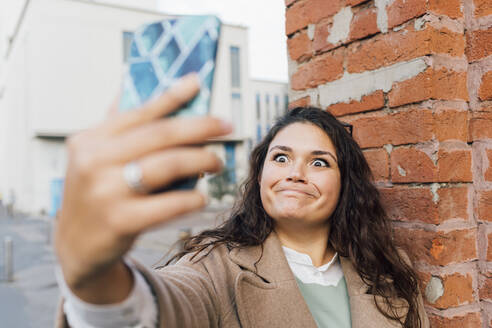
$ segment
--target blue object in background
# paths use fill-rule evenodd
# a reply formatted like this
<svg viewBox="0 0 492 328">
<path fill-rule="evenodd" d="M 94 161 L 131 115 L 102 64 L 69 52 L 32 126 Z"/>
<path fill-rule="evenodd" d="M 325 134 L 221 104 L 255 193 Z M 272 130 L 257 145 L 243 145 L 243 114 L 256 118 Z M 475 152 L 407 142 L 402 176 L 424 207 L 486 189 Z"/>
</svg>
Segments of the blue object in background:
<svg viewBox="0 0 492 328">
<path fill-rule="evenodd" d="M 51 204 L 49 212 L 50 217 L 55 217 L 58 210 L 60 209 L 62 201 L 63 195 L 64 179 L 62 178 L 56 178 L 51 180 L 50 187 Z"/>
<path fill-rule="evenodd" d="M 123 90 L 120 102 L 120 111 L 127 111 L 138 107 L 150 99 L 157 97 L 171 87 L 181 77 L 191 72 L 196 72 L 201 81 L 201 89 L 199 95 L 184 108 L 174 114 L 187 116 L 196 115 L 206 115 L 209 109 L 218 43 L 221 25 L 220 20 L 214 16 L 183 16 L 176 19 L 157 22 L 143 26 L 133 33 L 133 39 L 128 52 L 126 63 L 128 67 L 123 83 Z"/>
<path fill-rule="evenodd" d="M 233 184 L 237 183 L 236 182 L 236 175 L 235 168 L 236 164 L 235 155 L 235 143 L 233 142 L 226 142 L 225 145 L 226 157 L 225 161 L 226 167 L 227 173 L 228 171 L 229 182 Z"/>
</svg>

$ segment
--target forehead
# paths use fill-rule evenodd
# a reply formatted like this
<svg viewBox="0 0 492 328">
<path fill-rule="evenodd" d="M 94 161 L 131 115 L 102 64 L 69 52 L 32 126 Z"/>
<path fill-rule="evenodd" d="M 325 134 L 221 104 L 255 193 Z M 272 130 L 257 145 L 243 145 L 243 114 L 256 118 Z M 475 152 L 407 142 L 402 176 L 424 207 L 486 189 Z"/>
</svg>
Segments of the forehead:
<svg viewBox="0 0 492 328">
<path fill-rule="evenodd" d="M 269 145 L 269 149 L 275 146 L 286 146 L 291 148 L 294 150 L 305 150 L 309 151 L 318 150 L 330 151 L 335 154 L 336 150 L 330 137 L 319 127 L 310 123 L 301 123 L 300 122 L 291 124 L 280 130 Z"/>
</svg>

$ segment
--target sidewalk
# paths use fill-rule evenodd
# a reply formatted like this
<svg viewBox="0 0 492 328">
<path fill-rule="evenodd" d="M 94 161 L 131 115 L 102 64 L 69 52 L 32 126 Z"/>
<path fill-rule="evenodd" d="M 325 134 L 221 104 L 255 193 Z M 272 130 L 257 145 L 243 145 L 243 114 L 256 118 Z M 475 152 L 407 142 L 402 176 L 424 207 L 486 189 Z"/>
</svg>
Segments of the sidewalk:
<svg viewBox="0 0 492 328">
<path fill-rule="evenodd" d="M 35 328 L 54 327 L 54 314 L 59 296 L 54 274 L 55 259 L 51 243 L 53 222 L 51 218 L 43 218 L 19 216 L 14 218 L 8 218 L 2 208 L 0 214 L 0 313 L 1 327 L 12 328 Z M 142 235 L 136 243 L 130 255 L 150 267 L 158 263 L 177 239 L 181 229 L 190 229 L 192 233 L 196 233 L 206 228 L 212 227 L 221 221 L 220 218 L 225 211 L 221 209 L 209 209 L 202 212 L 189 215 L 169 224 L 163 228 L 152 231 Z M 10 236 L 13 241 L 13 256 L 14 282 L 7 282 L 4 273 L 4 246 L 3 241 L 6 236 Z"/>
</svg>

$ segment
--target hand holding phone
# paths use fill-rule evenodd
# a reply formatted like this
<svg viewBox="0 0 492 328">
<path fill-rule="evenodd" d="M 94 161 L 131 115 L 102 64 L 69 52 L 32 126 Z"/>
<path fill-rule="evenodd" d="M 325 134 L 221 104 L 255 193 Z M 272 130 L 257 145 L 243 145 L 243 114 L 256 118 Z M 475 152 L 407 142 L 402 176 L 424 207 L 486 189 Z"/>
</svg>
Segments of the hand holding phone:
<svg viewBox="0 0 492 328">
<path fill-rule="evenodd" d="M 134 109 L 151 99 L 158 96 L 167 90 L 180 78 L 185 75 L 193 72 L 197 73 L 201 84 L 200 91 L 196 97 L 173 115 L 178 116 L 203 116 L 208 114 L 209 110 L 221 24 L 220 20 L 214 16 L 184 16 L 162 21 L 143 26 L 135 32 L 127 65 L 127 70 L 123 83 L 123 90 L 120 102 L 120 111 L 126 111 Z M 192 189 L 196 184 L 198 178 L 193 177 L 177 181 L 163 189 L 154 192 L 177 189 Z"/>
<path fill-rule="evenodd" d="M 184 190 L 153 194 L 141 194 L 129 187 L 124 178 L 123 169 L 126 163 L 138 162 L 143 174 L 142 185 L 153 189 L 185 176 L 195 175 L 199 172 L 217 172 L 221 167 L 221 161 L 212 153 L 202 148 L 182 146 L 202 143 L 209 139 L 222 136 L 231 132 L 231 125 L 213 117 L 191 118 L 174 117 L 161 119 L 181 107 L 197 93 L 199 86 L 195 76 L 188 76 L 161 96 L 132 112 L 118 114 L 99 125 L 70 137 L 67 143 L 68 151 L 68 161 L 62 206 L 58 216 L 55 240 L 56 250 L 65 281 L 71 290 L 79 297 L 87 302 L 97 304 L 122 302 L 131 290 L 132 280 L 121 259 L 128 251 L 140 233 L 173 220 L 178 216 L 202 208 L 205 204 L 203 194 L 197 190 Z"/>
</svg>

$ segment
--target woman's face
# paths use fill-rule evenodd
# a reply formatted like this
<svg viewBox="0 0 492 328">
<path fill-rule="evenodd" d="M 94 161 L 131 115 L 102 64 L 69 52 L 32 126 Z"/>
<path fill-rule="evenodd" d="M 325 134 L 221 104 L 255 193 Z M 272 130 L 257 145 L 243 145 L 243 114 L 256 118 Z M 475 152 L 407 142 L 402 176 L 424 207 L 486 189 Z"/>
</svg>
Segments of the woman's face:
<svg viewBox="0 0 492 328">
<path fill-rule="evenodd" d="M 260 191 L 262 203 L 265 210 L 275 221 L 286 220 L 294 220 L 301 224 L 318 225 L 325 222 L 331 215 L 336 207 L 338 200 L 341 186 L 340 173 L 337 163 L 336 150 L 331 140 L 323 130 L 311 123 L 294 123 L 282 129 L 270 143 L 260 179 Z"/>
</svg>

